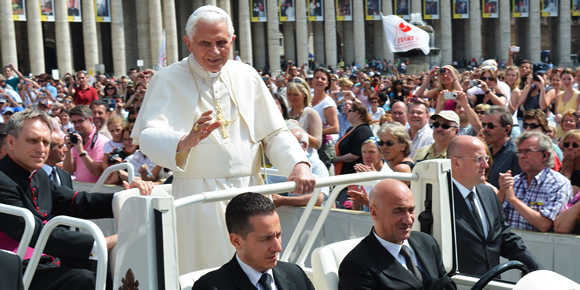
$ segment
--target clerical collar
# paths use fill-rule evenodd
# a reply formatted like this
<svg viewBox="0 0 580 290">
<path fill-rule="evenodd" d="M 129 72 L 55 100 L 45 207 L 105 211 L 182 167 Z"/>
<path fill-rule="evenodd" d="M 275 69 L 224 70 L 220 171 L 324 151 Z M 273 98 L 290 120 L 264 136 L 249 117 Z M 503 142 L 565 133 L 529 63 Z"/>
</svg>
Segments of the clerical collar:
<svg viewBox="0 0 580 290">
<path fill-rule="evenodd" d="M 203 71 L 207 73 L 209 78 L 215 78 L 219 77 L 220 73 L 221 73 L 221 69 L 217 72 L 216 73 L 210 72 L 206 70 L 196 61 L 194 56 L 192 52 L 190 55 L 193 61 L 197 67 L 198 67 Z"/>
</svg>

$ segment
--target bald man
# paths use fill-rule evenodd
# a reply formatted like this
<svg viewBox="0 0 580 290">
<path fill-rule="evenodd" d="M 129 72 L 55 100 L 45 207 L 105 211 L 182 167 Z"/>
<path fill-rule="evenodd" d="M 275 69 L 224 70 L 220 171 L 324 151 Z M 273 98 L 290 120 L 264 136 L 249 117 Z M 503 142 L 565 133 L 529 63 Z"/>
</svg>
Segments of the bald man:
<svg viewBox="0 0 580 290">
<path fill-rule="evenodd" d="M 411 231 L 412 226 L 415 219 L 415 205 L 413 196 L 410 190 L 403 182 L 392 179 L 385 179 L 377 184 L 371 191 L 369 203 L 370 213 L 375 225 L 370 234 L 357 245 L 345 258 L 339 267 L 339 289 L 456 289 L 456 285 L 447 275 L 441 257 L 440 248 L 433 237 L 424 233 Z"/>
<path fill-rule="evenodd" d="M 510 260 L 517 260 L 523 262 L 531 271 L 543 268 L 527 249 L 520 237 L 513 233 L 504 218 L 502 208 L 496 195 L 492 188 L 484 184 L 486 170 L 489 166 L 485 145 L 477 138 L 466 135 L 455 137 L 448 146 L 447 153 L 452 165 L 452 173 L 458 258 L 458 271 L 463 273 L 481 276 L 499 264 L 499 257 L 501 256 Z"/>
</svg>

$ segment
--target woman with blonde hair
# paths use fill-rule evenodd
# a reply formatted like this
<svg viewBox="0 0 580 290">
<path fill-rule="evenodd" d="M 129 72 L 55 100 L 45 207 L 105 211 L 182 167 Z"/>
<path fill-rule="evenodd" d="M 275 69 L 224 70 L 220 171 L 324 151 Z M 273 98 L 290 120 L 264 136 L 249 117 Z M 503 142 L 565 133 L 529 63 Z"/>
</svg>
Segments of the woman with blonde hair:
<svg viewBox="0 0 580 290">
<path fill-rule="evenodd" d="M 446 90 L 450 92 L 463 91 L 461 84 L 459 83 L 460 75 L 454 67 L 450 65 L 447 65 L 440 68 L 439 67 L 435 67 L 429 72 L 427 76 L 423 81 L 422 86 L 415 92 L 415 97 L 419 99 L 427 98 L 432 99 L 437 99 L 440 91 Z M 429 91 L 425 92 L 431 81 L 438 74 L 438 83 L 437 88 L 431 88 Z M 455 110 L 455 102 L 450 100 L 445 103 L 444 110 Z"/>
<path fill-rule="evenodd" d="M 289 79 L 286 85 L 287 98 L 289 103 L 290 109 L 288 109 L 288 113 L 289 119 L 293 121 L 308 133 L 309 145 L 307 150 L 310 154 L 315 153 L 320 148 L 322 136 L 322 122 L 318 113 L 318 112 L 311 108 L 311 102 L 312 98 L 310 92 L 310 88 L 304 79 L 297 77 Z"/>
<path fill-rule="evenodd" d="M 578 98 L 579 91 L 573 88 L 575 76 L 575 72 L 569 68 L 565 68 L 558 77 L 561 81 L 562 86 L 565 87 L 563 91 L 558 93 L 558 94 L 555 98 L 555 103 L 554 107 L 556 115 L 555 121 L 558 123 L 562 121 L 562 115 L 565 111 L 570 110 L 578 110 L 579 103 Z M 565 133 L 562 126 L 557 129 L 556 136 L 558 138 L 562 137 Z"/>
<path fill-rule="evenodd" d="M 383 124 L 377 133 L 379 140 L 378 144 L 380 147 L 381 152 L 390 169 L 395 172 L 411 173 L 415 163 L 409 156 L 411 153 L 412 144 L 407 131 L 404 126 L 397 122 Z M 410 182 L 404 182 L 409 186 Z"/>
<path fill-rule="evenodd" d="M 574 196 L 571 201 L 567 204 L 566 209 L 557 216 L 554 221 L 554 231 L 560 233 L 569 233 L 575 231 L 574 233 L 578 235 L 580 228 L 578 225 L 578 221 L 580 214 L 580 193 L 580 130 L 571 130 L 564 135 L 562 139 L 564 150 L 564 157 L 560 173 L 566 177 L 571 181 Z"/>
</svg>

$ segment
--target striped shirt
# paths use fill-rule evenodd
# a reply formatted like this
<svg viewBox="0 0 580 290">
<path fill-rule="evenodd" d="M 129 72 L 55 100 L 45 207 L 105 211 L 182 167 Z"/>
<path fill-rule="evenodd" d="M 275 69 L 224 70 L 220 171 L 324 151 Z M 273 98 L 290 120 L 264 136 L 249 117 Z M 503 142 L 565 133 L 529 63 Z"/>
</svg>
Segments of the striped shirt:
<svg viewBox="0 0 580 290">
<path fill-rule="evenodd" d="M 565 207 L 572 197 L 572 188 L 571 184 L 567 178 L 559 173 L 547 167 L 533 178 L 529 186 L 527 180 L 526 173 L 523 172 L 514 178 L 514 192 L 517 198 L 533 210 L 540 212 L 543 216 L 548 218 L 553 221 L 556 217 Z M 510 203 L 506 200 L 503 204 L 503 212 L 511 228 L 532 231 L 539 231 L 520 215 Z"/>
</svg>

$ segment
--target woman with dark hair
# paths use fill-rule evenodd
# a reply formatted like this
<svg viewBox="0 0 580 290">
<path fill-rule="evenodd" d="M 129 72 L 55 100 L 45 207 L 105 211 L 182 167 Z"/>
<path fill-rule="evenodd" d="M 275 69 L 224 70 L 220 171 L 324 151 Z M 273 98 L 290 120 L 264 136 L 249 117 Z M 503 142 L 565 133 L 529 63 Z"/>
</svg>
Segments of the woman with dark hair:
<svg viewBox="0 0 580 290">
<path fill-rule="evenodd" d="M 505 94 L 497 84 L 497 75 L 493 69 L 484 69 L 479 80 L 480 87 L 484 93 L 482 94 L 476 94 L 469 96 L 469 97 L 475 105 L 482 104 L 505 106 L 507 101 L 505 95 Z"/>
<path fill-rule="evenodd" d="M 336 103 L 326 92 L 330 87 L 330 73 L 325 69 L 320 67 L 315 70 L 312 82 L 314 90 L 314 94 L 312 100 L 312 108 L 317 111 L 321 119 L 323 128 L 322 133 L 322 142 L 319 148 L 318 153 L 321 160 L 328 168 L 331 165 L 335 155 L 331 134 L 338 134 L 339 130 L 339 124 L 337 112 L 337 107 Z"/>
<path fill-rule="evenodd" d="M 117 94 L 117 87 L 111 83 L 110 82 L 106 84 L 104 90 L 104 99 L 114 99 Z"/>
<path fill-rule="evenodd" d="M 414 95 L 403 86 L 403 82 L 401 80 L 397 80 L 393 82 L 393 84 L 392 91 L 389 97 L 390 97 L 390 104 L 394 104 L 396 101 L 400 101 L 404 102 L 406 98 L 410 98 Z"/>
<path fill-rule="evenodd" d="M 580 226 L 578 225 L 578 221 L 580 214 L 580 193 L 580 130 L 572 130 L 563 135 L 564 157 L 560 173 L 571 180 L 574 196 L 571 201 L 567 204 L 566 209 L 559 214 L 554 221 L 554 231 L 560 233 L 569 233 L 580 234 Z"/>
<path fill-rule="evenodd" d="M 272 96 L 274 99 L 276 104 L 282 115 L 284 120 L 288 120 L 289 118 L 288 113 L 288 109 L 284 100 L 281 95 L 280 95 L 277 93 L 273 93 Z"/>
<path fill-rule="evenodd" d="M 370 116 L 367 112 L 366 106 L 360 102 L 353 102 L 347 113 L 347 119 L 350 124 L 352 124 L 352 128 L 339 140 L 335 146 L 336 156 L 334 160 L 335 170 L 335 175 L 344 174 L 355 173 L 356 171 L 354 167 L 357 163 L 363 163 L 361 150 L 362 145 L 366 140 L 373 136 L 373 133 L 369 125 L 372 120 Z"/>
</svg>

